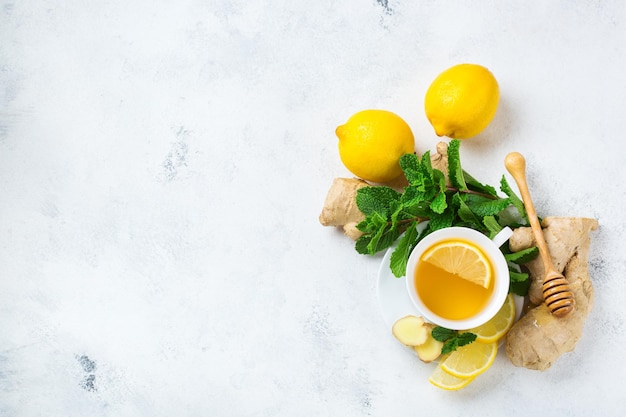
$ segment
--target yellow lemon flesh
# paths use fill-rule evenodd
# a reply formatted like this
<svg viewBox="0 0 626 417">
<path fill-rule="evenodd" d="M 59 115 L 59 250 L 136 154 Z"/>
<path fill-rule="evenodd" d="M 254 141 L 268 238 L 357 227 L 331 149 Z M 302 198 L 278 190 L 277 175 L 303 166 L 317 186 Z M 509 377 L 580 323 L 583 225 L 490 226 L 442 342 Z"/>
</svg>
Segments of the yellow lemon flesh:
<svg viewBox="0 0 626 417">
<path fill-rule="evenodd" d="M 477 376 L 486 371 L 493 363 L 497 354 L 497 343 L 474 343 L 459 347 L 447 357 L 444 361 L 440 363 L 442 370 L 451 375 L 460 378 L 472 378 Z"/>
<path fill-rule="evenodd" d="M 431 384 L 439 388 L 452 391 L 461 389 L 470 384 L 474 379 L 474 377 L 462 378 L 451 375 L 443 370 L 439 365 L 433 372 L 430 376 L 428 380 Z"/>
<path fill-rule="evenodd" d="M 455 274 L 464 279 L 486 288 L 491 284 L 492 274 L 490 264 L 487 258 L 480 249 L 468 243 L 461 241 L 444 241 L 429 248 L 422 256 L 421 260 L 436 266 L 450 273 Z"/>
<path fill-rule="evenodd" d="M 477 135 L 487 127 L 495 115 L 499 101 L 499 86 L 493 74 L 485 67 L 474 64 L 459 64 L 444 71 L 436 77 L 427 90 L 425 98 L 425 109 L 426 115 L 438 136 L 445 136 L 458 139 L 466 139 Z"/>
<path fill-rule="evenodd" d="M 336 134 L 339 140 L 338 144 L 340 157 L 346 168 L 356 176 L 368 181 L 379 183 L 389 182 L 399 177 L 402 173 L 399 163 L 400 157 L 404 154 L 414 152 L 415 145 L 413 133 L 407 123 L 397 115 L 391 112 L 383 110 L 363 110 L 350 117 L 346 123 L 336 128 Z"/>
<path fill-rule="evenodd" d="M 510 329 L 513 325 L 516 313 L 514 298 L 512 294 L 509 294 L 502 307 L 494 317 L 484 324 L 475 328 L 466 331 L 476 334 L 476 342 L 483 343 L 491 343 L 498 342 Z"/>
</svg>

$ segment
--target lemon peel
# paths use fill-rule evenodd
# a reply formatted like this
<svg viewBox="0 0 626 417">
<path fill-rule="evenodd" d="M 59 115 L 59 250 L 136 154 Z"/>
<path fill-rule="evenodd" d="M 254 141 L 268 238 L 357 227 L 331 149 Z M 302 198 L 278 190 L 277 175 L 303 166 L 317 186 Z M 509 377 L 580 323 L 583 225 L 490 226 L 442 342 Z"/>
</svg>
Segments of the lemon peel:
<svg viewBox="0 0 626 417">
<path fill-rule="evenodd" d="M 466 378 L 462 378 L 451 375 L 443 370 L 441 366 L 437 366 L 430 376 L 428 380 L 431 384 L 439 388 L 452 391 L 459 390 L 465 387 L 471 383 L 475 379 L 474 377 Z"/>
<path fill-rule="evenodd" d="M 491 343 L 498 342 L 511 328 L 514 322 L 516 313 L 515 302 L 513 294 L 509 294 L 503 305 L 493 318 L 482 325 L 466 331 L 476 334 L 476 342 L 481 343 Z"/>
<path fill-rule="evenodd" d="M 430 85 L 425 95 L 424 106 L 426 115 L 438 136 L 445 136 L 458 139 L 466 139 L 477 135 L 487 127 L 494 117 L 498 106 L 500 94 L 498 82 L 488 69 L 481 65 L 465 63 L 453 66 L 440 73 Z"/>
<path fill-rule="evenodd" d="M 459 347 L 446 358 L 440 365 L 443 371 L 459 378 L 470 378 L 475 377 L 486 371 L 493 363 L 497 354 L 497 343 L 470 343 L 470 344 Z"/>
<path fill-rule="evenodd" d="M 490 264 L 487 258 L 480 249 L 468 243 L 454 240 L 456 241 L 445 241 L 435 245 L 428 249 L 422 256 L 421 260 L 434 265 L 450 273 L 458 275 L 459 277 L 472 282 L 485 288 L 488 288 L 492 280 L 492 273 Z"/>
<path fill-rule="evenodd" d="M 345 124 L 336 127 L 336 134 L 339 140 L 338 145 L 341 160 L 348 170 L 361 179 L 377 183 L 386 183 L 396 179 L 402 175 L 402 170 L 399 164 L 400 157 L 407 153 L 413 153 L 415 145 L 414 136 L 408 124 L 397 114 L 384 110 L 363 110 L 352 115 Z"/>
</svg>

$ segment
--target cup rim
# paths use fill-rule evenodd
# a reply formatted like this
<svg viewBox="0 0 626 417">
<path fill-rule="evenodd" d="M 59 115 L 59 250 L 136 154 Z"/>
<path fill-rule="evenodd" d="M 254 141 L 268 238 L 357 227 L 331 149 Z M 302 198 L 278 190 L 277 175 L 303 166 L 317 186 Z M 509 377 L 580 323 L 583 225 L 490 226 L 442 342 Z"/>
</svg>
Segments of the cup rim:
<svg viewBox="0 0 626 417">
<path fill-rule="evenodd" d="M 481 325 L 493 318 L 505 301 L 509 291 L 510 283 L 507 263 L 504 255 L 494 241 L 479 231 L 467 227 L 453 226 L 432 232 L 421 240 L 413 250 L 408 259 L 405 277 L 408 295 L 412 303 L 427 321 L 439 326 L 454 330 L 467 330 Z M 417 296 L 413 274 L 418 261 L 424 251 L 436 243 L 450 238 L 458 238 L 467 240 L 477 245 L 489 259 L 494 269 L 494 277 L 501 277 L 495 280 L 493 292 L 485 308 L 475 315 L 465 319 L 457 320 L 447 319 L 436 314 L 426 307 Z M 502 233 L 512 233 L 509 227 Z"/>
</svg>

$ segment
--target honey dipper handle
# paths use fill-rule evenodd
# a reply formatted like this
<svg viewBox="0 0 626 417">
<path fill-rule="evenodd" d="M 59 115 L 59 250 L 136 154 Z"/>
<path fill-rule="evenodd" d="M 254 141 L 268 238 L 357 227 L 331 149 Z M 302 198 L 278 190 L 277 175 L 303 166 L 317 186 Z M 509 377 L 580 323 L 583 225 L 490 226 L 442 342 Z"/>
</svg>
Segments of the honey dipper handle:
<svg viewBox="0 0 626 417">
<path fill-rule="evenodd" d="M 526 179 L 526 162 L 524 157 L 518 152 L 511 152 L 505 158 L 505 166 L 507 170 L 511 175 L 515 181 L 521 194 L 527 213 L 530 224 L 535 238 L 546 273 L 555 270 L 543 234 L 529 191 Z"/>
</svg>

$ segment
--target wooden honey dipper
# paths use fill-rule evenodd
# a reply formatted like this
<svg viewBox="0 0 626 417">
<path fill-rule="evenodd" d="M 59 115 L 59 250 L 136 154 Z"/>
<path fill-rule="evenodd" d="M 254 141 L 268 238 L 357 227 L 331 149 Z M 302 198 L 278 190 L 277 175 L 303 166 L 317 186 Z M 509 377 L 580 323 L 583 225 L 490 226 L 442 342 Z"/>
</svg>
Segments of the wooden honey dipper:
<svg viewBox="0 0 626 417">
<path fill-rule="evenodd" d="M 574 310 L 574 297 L 564 276 L 555 269 L 534 208 L 529 191 L 526 179 L 526 162 L 523 156 L 517 152 L 510 152 L 505 159 L 505 166 L 508 171 L 516 182 L 522 197 L 543 264 L 545 272 L 544 280 L 542 286 L 544 301 L 553 315 L 560 318 L 568 315 Z"/>
</svg>

